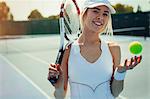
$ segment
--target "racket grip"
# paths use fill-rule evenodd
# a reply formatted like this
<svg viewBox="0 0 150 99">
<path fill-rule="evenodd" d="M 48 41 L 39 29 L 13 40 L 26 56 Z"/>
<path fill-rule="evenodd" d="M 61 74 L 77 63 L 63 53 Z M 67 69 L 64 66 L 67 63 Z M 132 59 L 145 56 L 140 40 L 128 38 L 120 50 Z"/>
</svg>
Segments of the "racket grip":
<svg viewBox="0 0 150 99">
<path fill-rule="evenodd" d="M 64 52 L 65 51 L 62 51 L 58 53 L 57 58 L 55 62 L 55 64 L 61 64 Z"/>
<path fill-rule="evenodd" d="M 64 50 L 60 50 L 57 56 L 57 58 L 55 64 L 61 64 L 64 52 Z M 57 77 L 53 77 L 49 79 L 48 79 L 51 83 L 53 85 L 56 83 L 59 78 L 59 75 L 55 76 Z"/>
<path fill-rule="evenodd" d="M 49 80 L 52 85 L 54 85 L 57 81 L 59 79 L 59 75 L 56 77 L 50 78 Z"/>
</svg>

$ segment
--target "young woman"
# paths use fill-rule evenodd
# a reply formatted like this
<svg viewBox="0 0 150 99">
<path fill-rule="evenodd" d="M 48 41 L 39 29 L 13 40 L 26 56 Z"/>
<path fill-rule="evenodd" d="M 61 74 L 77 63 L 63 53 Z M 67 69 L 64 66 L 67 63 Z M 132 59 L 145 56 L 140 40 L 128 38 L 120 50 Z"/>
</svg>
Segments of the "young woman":
<svg viewBox="0 0 150 99">
<path fill-rule="evenodd" d="M 49 74 L 48 79 L 55 76 L 59 74 L 59 78 L 57 82 L 53 85 L 55 88 L 54 96 L 55 94 L 56 99 L 64 99 L 65 96 L 67 91 L 67 85 L 69 80 L 71 95 L 71 99 L 113 99 L 119 95 L 123 89 L 124 80 L 125 76 L 127 70 L 134 68 L 138 64 L 140 63 L 140 60 L 138 60 L 138 57 L 132 57 L 131 60 L 125 60 L 124 64 L 120 65 L 121 56 L 120 47 L 115 43 L 109 42 L 111 43 L 107 43 L 101 39 L 99 35 L 103 33 L 104 33 L 108 34 L 112 32 L 111 19 L 111 14 L 116 12 L 115 11 L 114 9 L 107 0 L 86 0 L 84 4 L 83 9 L 81 15 L 81 26 L 82 32 L 78 39 L 74 42 L 70 46 L 66 48 L 64 56 L 62 61 L 61 66 L 57 64 L 50 64 L 49 70 Z"/>
</svg>

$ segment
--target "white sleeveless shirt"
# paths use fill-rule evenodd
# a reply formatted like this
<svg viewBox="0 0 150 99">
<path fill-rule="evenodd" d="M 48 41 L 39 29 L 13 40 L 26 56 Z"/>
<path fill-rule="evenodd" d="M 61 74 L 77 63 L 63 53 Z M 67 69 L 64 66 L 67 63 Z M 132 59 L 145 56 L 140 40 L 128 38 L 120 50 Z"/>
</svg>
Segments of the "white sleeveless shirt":
<svg viewBox="0 0 150 99">
<path fill-rule="evenodd" d="M 69 59 L 68 64 L 68 73 L 70 88 L 71 95 L 71 99 L 114 99 L 114 98 L 111 93 L 110 86 L 110 82 L 113 70 L 113 64 L 112 57 L 110 52 L 109 47 L 107 43 L 103 41 L 101 41 L 101 48 L 102 52 L 100 57 L 98 58 L 96 62 L 92 63 L 89 62 L 81 55 L 80 50 L 79 44 L 76 42 L 73 43 L 71 47 Z"/>
</svg>

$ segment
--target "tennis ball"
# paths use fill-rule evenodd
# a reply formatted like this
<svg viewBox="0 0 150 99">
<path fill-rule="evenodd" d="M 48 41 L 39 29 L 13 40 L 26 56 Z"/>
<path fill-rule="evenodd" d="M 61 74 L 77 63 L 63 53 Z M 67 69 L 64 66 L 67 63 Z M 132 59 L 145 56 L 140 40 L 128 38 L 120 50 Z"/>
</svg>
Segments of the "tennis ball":
<svg viewBox="0 0 150 99">
<path fill-rule="evenodd" d="M 141 43 L 137 41 L 134 41 L 129 44 L 129 49 L 132 54 L 140 54 L 141 53 L 143 48 Z"/>
</svg>

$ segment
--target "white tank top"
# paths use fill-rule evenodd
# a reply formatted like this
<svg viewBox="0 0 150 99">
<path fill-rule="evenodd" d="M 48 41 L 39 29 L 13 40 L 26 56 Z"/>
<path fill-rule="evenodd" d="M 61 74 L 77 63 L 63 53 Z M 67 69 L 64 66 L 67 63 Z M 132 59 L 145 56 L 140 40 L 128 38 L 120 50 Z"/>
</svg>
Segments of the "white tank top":
<svg viewBox="0 0 150 99">
<path fill-rule="evenodd" d="M 110 86 L 110 80 L 112 75 L 113 69 L 113 63 L 111 54 L 109 48 L 108 44 L 106 42 L 102 41 L 101 44 L 102 55 L 98 58 L 96 62 L 92 63 L 88 62 L 81 54 L 80 52 L 80 48 L 77 42 L 74 42 L 71 47 L 69 59 L 68 64 L 68 73 L 70 88 L 71 95 L 71 99 L 114 99 L 114 98 L 111 93 Z"/>
</svg>

